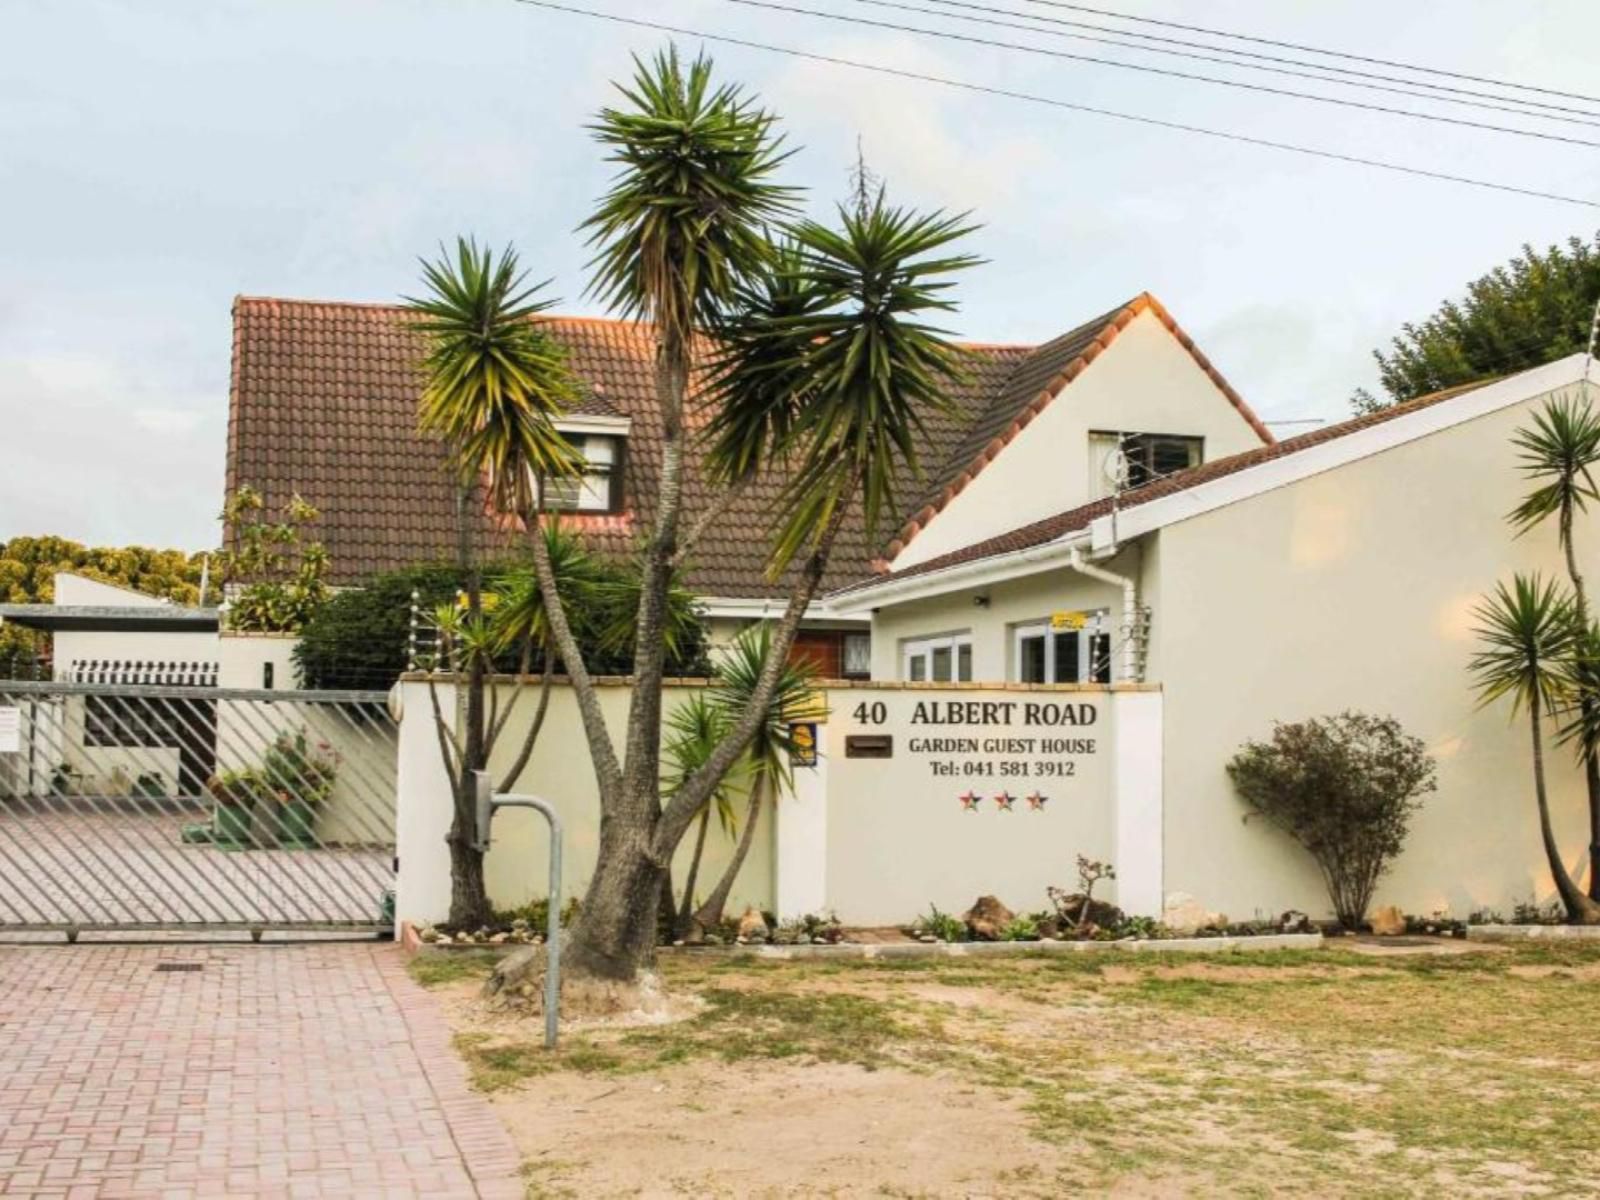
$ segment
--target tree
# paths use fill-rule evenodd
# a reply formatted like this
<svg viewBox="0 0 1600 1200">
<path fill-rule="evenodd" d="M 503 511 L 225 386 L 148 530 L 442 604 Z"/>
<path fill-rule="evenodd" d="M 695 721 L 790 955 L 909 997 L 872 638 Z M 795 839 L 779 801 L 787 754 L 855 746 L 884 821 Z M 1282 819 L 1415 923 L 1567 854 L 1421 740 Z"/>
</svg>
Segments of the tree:
<svg viewBox="0 0 1600 1200">
<path fill-rule="evenodd" d="M 1588 602 L 1586 581 L 1579 568 L 1573 535 L 1576 516 L 1586 512 L 1590 500 L 1599 498 L 1593 471 L 1600 460 L 1600 422 L 1586 399 L 1571 395 L 1548 400 L 1534 416 L 1532 427 L 1520 428 L 1513 437 L 1523 474 L 1536 486 L 1507 517 L 1519 537 L 1554 516 L 1572 593 L 1572 614 L 1580 641 L 1589 649 L 1575 655 L 1572 679 L 1577 694 L 1578 718 L 1569 728 L 1583 764 L 1590 816 L 1590 868 L 1588 894 L 1591 900 L 1600 900 L 1600 655 L 1595 654 L 1596 634 Z"/>
<path fill-rule="evenodd" d="M 200 585 L 210 555 L 170 549 L 160 550 L 140 546 L 92 548 L 57 536 L 17 536 L 0 544 L 0 603 L 47 603 L 53 600 L 54 574 L 63 570 L 189 606 L 200 601 Z M 48 673 L 50 637 L 45 633 L 10 624 L 0 626 L 0 677 L 29 678 Z M 220 585 L 220 571 L 213 572 L 213 582 Z M 219 593 L 214 590 L 208 598 L 214 603 Z"/>
<path fill-rule="evenodd" d="M 622 754 L 605 726 L 592 678 L 575 660 L 577 645 L 539 537 L 531 541 L 557 647 L 568 664 L 600 793 L 602 817 L 597 863 L 569 946 L 572 969 L 625 980 L 652 958 L 662 884 L 678 843 L 759 730 L 804 613 L 821 582 L 834 541 L 852 504 L 862 502 L 869 537 L 892 512 L 894 475 L 914 459 L 913 438 L 924 412 L 945 407 L 944 387 L 959 374 L 958 352 L 917 317 L 950 307 L 947 276 L 975 260 L 938 253 L 967 231 L 960 219 L 888 208 L 880 199 L 869 214 L 842 213 L 842 231 L 802 222 L 786 262 L 774 251 L 769 225 L 787 215 L 793 194 L 771 180 L 786 155 L 773 132 L 774 119 L 732 86 L 713 86 L 711 62 L 702 57 L 686 65 L 670 50 L 638 68 L 624 108 L 603 110 L 593 130 L 621 172 L 587 225 L 597 250 L 592 291 L 626 315 L 652 323 L 656 342 L 656 384 L 664 445 L 656 511 L 643 550 L 634 646 L 635 677 Z M 787 606 L 772 632 L 772 651 L 745 710 L 701 766 L 663 804 L 660 767 L 665 599 L 671 575 L 718 509 L 703 512 L 685 537 L 682 529 L 689 384 L 696 346 L 716 346 L 702 400 L 712 414 L 705 474 L 729 494 L 760 473 L 787 470 L 770 570 L 774 579 L 793 569 Z"/>
<path fill-rule="evenodd" d="M 1425 794 L 1434 790 L 1434 765 L 1421 740 L 1405 735 L 1394 718 L 1347 712 L 1295 723 L 1275 723 L 1269 742 L 1248 742 L 1226 767 L 1239 794 L 1254 810 L 1290 834 L 1316 860 L 1340 924 L 1351 930 L 1361 927 L 1378 882 L 1402 848 L 1411 818 Z"/>
<path fill-rule="evenodd" d="M 1543 722 L 1570 702 L 1570 663 L 1578 644 L 1579 630 L 1574 617 L 1572 599 L 1553 581 L 1517 573 L 1509 589 L 1503 582 L 1476 610 L 1480 625 L 1476 632 L 1482 646 L 1470 662 L 1482 706 L 1510 697 L 1513 717 L 1526 709 L 1532 746 L 1534 786 L 1542 843 L 1554 884 L 1571 922 L 1600 925 L 1600 904 L 1590 899 L 1570 876 L 1554 834 L 1549 805 L 1543 747 Z"/>
<path fill-rule="evenodd" d="M 1358 412 L 1370 411 L 1454 386 L 1527 369 L 1587 348 L 1595 307 L 1600 298 L 1600 236 L 1590 243 L 1574 237 L 1541 253 L 1527 244 L 1520 255 L 1468 285 L 1465 298 L 1446 302 L 1419 324 L 1404 324 L 1402 336 L 1392 339 L 1389 351 L 1374 350 L 1386 399 L 1358 390 L 1351 401 Z"/>
<path fill-rule="evenodd" d="M 816 672 L 811 662 L 789 660 L 782 665 L 777 684 L 761 711 L 763 717 L 739 764 L 743 776 L 749 780 L 748 799 L 744 821 L 735 850 L 720 879 L 693 917 L 702 929 L 715 929 L 722 921 L 728 897 L 750 851 L 765 801 L 778 799 L 793 787 L 791 760 L 796 748 L 791 723 L 806 716 L 817 720 L 826 714 L 820 697 L 813 688 Z M 735 715 L 750 710 L 773 649 L 772 627 L 764 622 L 744 631 L 723 653 L 716 667 L 717 681 L 712 694 L 713 704 L 727 714 L 723 724 L 731 726 Z"/>
<path fill-rule="evenodd" d="M 452 895 L 449 920 L 456 927 L 477 928 L 492 916 L 483 878 L 482 854 L 476 845 L 474 772 L 486 766 L 498 728 L 487 713 L 485 680 L 492 662 L 493 634 L 484 616 L 482 574 L 473 532 L 480 518 L 479 491 L 499 513 L 527 512 L 535 479 L 572 476 L 581 464 L 571 445 L 556 431 L 551 420 L 568 406 L 576 390 L 562 350 L 533 318 L 550 305 L 534 298 L 544 285 L 529 286 L 511 248 L 496 257 L 469 239 L 458 238 L 455 253 L 422 265 L 428 295 L 406 300 L 426 343 L 418 426 L 444 443 L 456 487 L 457 565 L 464 577 L 465 609 L 453 632 L 462 674 L 459 720 L 446 720 L 430 687 L 440 746 L 455 798 L 453 819 L 447 839 L 451 852 Z M 542 535 L 532 539 L 543 550 Z"/>
<path fill-rule="evenodd" d="M 276 520 L 265 519 L 265 501 L 255 489 L 246 484 L 227 498 L 222 515 L 230 545 L 218 558 L 221 577 L 238 586 L 227 607 L 227 627 L 240 632 L 273 633 L 298 632 L 327 599 L 329 591 L 324 579 L 330 562 L 324 545 L 308 538 L 307 531 L 320 518 L 317 509 L 296 493 L 284 504 Z"/>
</svg>

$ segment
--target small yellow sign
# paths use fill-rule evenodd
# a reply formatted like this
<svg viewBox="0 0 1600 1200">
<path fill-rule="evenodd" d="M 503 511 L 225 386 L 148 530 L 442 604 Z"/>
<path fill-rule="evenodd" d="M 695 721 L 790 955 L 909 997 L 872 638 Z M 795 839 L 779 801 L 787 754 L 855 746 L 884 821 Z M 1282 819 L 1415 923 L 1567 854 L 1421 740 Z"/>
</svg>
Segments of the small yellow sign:
<svg viewBox="0 0 1600 1200">
<path fill-rule="evenodd" d="M 1087 622 L 1088 614 L 1082 611 L 1073 610 L 1052 612 L 1051 619 L 1052 628 L 1057 629 L 1080 630 L 1084 628 Z"/>
</svg>

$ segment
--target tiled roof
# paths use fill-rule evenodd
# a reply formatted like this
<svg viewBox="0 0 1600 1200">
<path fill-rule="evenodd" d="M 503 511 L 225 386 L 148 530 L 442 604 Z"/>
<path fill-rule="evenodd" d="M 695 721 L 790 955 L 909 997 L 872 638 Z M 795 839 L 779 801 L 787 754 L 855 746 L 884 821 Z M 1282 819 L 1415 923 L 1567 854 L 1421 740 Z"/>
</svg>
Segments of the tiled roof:
<svg viewBox="0 0 1600 1200">
<path fill-rule="evenodd" d="M 318 532 L 329 550 L 333 583 L 358 583 L 378 572 L 454 556 L 454 496 L 439 444 L 417 433 L 420 339 L 406 310 L 397 306 L 242 297 L 236 300 L 226 487 L 255 486 L 271 509 L 298 492 L 322 511 Z M 578 411 L 630 417 L 631 429 L 624 461 L 624 511 L 614 515 L 572 515 L 567 518 L 602 552 L 627 553 L 647 526 L 659 478 L 663 429 L 654 396 L 653 341 L 649 326 L 607 319 L 553 318 L 549 330 L 569 350 L 572 368 L 589 389 Z M 749 486 L 703 536 L 690 563 L 690 584 L 703 596 L 781 597 L 788 587 L 764 580 L 772 507 L 783 480 L 769 477 Z M 967 380 L 952 391 L 952 411 L 927 415 L 921 463 L 924 472 L 936 468 L 991 401 L 1028 347 L 971 347 Z M 870 572 L 873 557 L 859 516 L 844 528 L 836 545 L 826 586 L 836 586 Z M 708 505 L 708 489 L 692 471 L 685 487 L 689 522 Z M 476 531 L 487 548 L 506 544 L 509 535 L 486 513 Z M 906 470 L 900 494 L 915 498 L 926 485 Z M 704 413 L 690 412 L 690 426 L 699 427 Z"/>
<path fill-rule="evenodd" d="M 297 491 L 322 511 L 319 534 L 329 550 L 333 583 L 357 583 L 385 570 L 454 556 L 454 494 L 439 444 L 417 433 L 418 361 L 423 347 L 410 315 L 401 306 L 241 297 L 236 299 L 226 487 L 255 486 L 273 508 Z M 910 517 L 890 522 L 884 532 L 901 531 L 887 549 L 894 554 L 1142 311 L 1154 311 L 1263 437 L 1271 436 L 1152 297 L 1143 295 L 1041 346 L 968 345 L 966 380 L 952 389 L 950 411 L 926 414 L 919 457 L 922 476 L 905 466 L 897 490 Z M 558 317 L 547 322 L 587 389 L 577 412 L 630 418 L 622 513 L 568 516 L 597 551 L 626 554 L 647 527 L 659 477 L 663 429 L 655 402 L 652 331 L 647 325 L 607 319 Z M 772 476 L 747 487 L 701 539 L 690 564 L 689 583 L 702 596 L 771 597 L 787 594 L 786 582 L 764 579 L 773 508 L 783 481 Z M 858 513 L 839 534 L 824 588 L 838 587 L 882 569 L 882 545 L 870 545 Z M 689 522 L 708 506 L 710 491 L 691 469 L 685 497 Z M 489 514 L 481 515 L 476 533 L 490 549 L 513 537 Z M 705 413 L 690 412 L 691 429 L 700 427 Z"/>
<path fill-rule="evenodd" d="M 1006 381 L 995 401 L 973 422 L 935 478 L 935 485 L 887 547 L 887 557 L 893 558 L 1074 379 L 1086 369 L 1139 314 L 1148 311 L 1161 321 L 1266 444 L 1273 443 L 1273 436 L 1154 296 L 1143 292 L 1134 299 L 1030 351 Z"/>
<path fill-rule="evenodd" d="M 1150 502 L 1325 443 L 1418 410 L 1484 386 L 1493 381 L 1488 379 L 1461 385 L 1276 442 L 1180 471 L 1123 494 L 1117 507 L 1122 513 Z M 1056 514 L 894 572 L 861 579 L 835 593 L 852 592 L 891 581 L 910 578 L 1004 554 L 1028 550 L 1086 530 L 1092 522 L 1111 513 L 1114 503 L 1108 497 Z"/>
</svg>

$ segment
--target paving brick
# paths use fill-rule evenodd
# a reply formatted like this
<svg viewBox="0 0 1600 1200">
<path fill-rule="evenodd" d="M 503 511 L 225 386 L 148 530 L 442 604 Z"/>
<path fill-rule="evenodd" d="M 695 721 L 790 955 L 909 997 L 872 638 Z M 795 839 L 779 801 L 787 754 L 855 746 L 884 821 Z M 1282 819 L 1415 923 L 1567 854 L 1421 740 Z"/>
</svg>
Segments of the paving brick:
<svg viewBox="0 0 1600 1200">
<path fill-rule="evenodd" d="M 483 1098 L 471 1092 L 432 997 L 411 982 L 392 946 L 326 943 L 267 947 L 106 945 L 70 947 L 0 946 L 0 1196 L 135 1197 L 520 1196 L 515 1148 Z M 200 972 L 155 973 L 155 963 L 177 959 L 201 962 Z"/>
</svg>

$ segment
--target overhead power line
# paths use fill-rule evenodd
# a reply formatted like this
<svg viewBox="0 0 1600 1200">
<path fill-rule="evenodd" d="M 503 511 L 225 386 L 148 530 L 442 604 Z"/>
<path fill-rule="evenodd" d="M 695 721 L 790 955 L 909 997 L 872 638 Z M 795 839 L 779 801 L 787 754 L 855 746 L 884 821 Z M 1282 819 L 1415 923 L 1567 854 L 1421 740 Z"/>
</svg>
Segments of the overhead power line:
<svg viewBox="0 0 1600 1200">
<path fill-rule="evenodd" d="M 854 0 L 858 3 L 985 25 L 1005 27 L 1138 51 L 1215 63 L 1238 68 L 1509 113 L 1517 115 L 1576 124 L 1600 125 L 1600 112 L 1362 70 L 1145 33 L 961 0 L 926 0 L 940 9 L 929 9 L 890 0 Z M 981 17 L 943 10 L 956 9 L 985 14 Z M 1031 25 L 996 19 L 1011 16 Z M 1067 30 L 1089 30 L 1087 34 Z"/>
<path fill-rule="evenodd" d="M 726 0 L 737 5 L 922 36 L 1066 60 L 1079 61 L 1136 72 L 1297 99 L 1425 121 L 1600 149 L 1599 141 L 1395 107 L 1248 82 L 1087 55 L 960 33 L 872 19 L 779 3 L 774 0 Z"/>
<path fill-rule="evenodd" d="M 1241 133 L 1104 108 L 1014 90 L 793 48 L 739 37 L 588 9 L 554 0 L 512 0 L 526 6 L 766 52 L 970 92 L 1180 132 L 1477 188 L 1600 210 L 1599 201 L 1409 165 L 1269 139 Z"/>
<path fill-rule="evenodd" d="M 1317 54 L 1366 64 L 1435 75 L 1502 88 L 1519 90 L 1600 104 L 1600 97 L 1393 60 L 1328 49 L 1315 46 L 1136 15 L 1057 0 L 1025 0 L 1025 2 L 1051 8 L 1078 12 L 1120 20 L 1243 41 L 1248 43 Z"/>
</svg>

